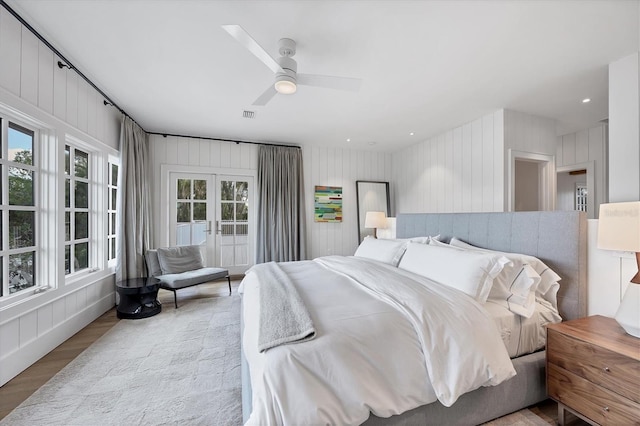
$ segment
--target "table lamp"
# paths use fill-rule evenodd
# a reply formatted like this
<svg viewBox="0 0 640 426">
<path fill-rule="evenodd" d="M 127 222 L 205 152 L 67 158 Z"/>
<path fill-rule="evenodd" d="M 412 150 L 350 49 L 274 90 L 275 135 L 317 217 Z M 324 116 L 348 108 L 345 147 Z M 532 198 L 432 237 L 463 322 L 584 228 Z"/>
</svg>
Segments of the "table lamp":
<svg viewBox="0 0 640 426">
<path fill-rule="evenodd" d="M 386 216 L 385 212 L 373 211 L 366 211 L 364 228 L 373 228 L 374 230 L 373 236 L 377 239 L 377 228 L 386 228 Z"/>
<path fill-rule="evenodd" d="M 626 202 L 604 204 L 600 204 L 597 245 L 601 249 L 634 252 L 637 266 L 640 269 L 640 201 Z M 631 280 L 626 290 L 615 317 L 616 321 L 620 324 L 627 333 L 636 337 L 640 337 L 640 271 L 637 271 L 635 275 Z"/>
</svg>

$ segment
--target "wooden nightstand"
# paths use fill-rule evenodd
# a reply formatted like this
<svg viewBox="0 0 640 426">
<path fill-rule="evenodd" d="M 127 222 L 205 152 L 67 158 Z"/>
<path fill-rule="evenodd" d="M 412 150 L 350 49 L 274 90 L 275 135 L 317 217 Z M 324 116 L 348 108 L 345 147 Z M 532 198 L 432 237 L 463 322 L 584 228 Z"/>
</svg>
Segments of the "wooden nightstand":
<svg viewBox="0 0 640 426">
<path fill-rule="evenodd" d="M 567 409 L 589 423 L 605 425 L 625 425 L 640 424 L 640 339 L 627 334 L 614 319 L 601 316 L 593 316 L 547 326 L 546 364 L 547 390 L 549 396 L 558 402 L 558 423 L 562 426 L 565 422 L 565 410 Z"/>
</svg>

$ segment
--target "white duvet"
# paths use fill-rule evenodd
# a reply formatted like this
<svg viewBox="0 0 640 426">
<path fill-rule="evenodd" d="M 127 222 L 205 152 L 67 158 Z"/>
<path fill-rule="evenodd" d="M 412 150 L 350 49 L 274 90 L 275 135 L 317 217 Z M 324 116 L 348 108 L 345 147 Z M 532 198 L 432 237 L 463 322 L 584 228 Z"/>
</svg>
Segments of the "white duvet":
<svg viewBox="0 0 640 426">
<path fill-rule="evenodd" d="M 257 350 L 260 283 L 255 272 L 249 271 L 242 283 L 244 324 L 243 345 L 251 376 L 253 410 L 246 424 L 257 425 L 361 424 L 371 412 L 380 417 L 387 417 L 439 400 L 446 406 L 452 405 L 460 395 L 479 387 L 496 385 L 516 374 L 494 322 L 483 308 L 470 297 L 456 290 L 391 266 L 362 258 L 330 256 L 314 260 L 279 264 L 293 281 L 313 320 L 317 335 L 316 339 L 302 343 L 278 346 L 261 353 Z"/>
</svg>

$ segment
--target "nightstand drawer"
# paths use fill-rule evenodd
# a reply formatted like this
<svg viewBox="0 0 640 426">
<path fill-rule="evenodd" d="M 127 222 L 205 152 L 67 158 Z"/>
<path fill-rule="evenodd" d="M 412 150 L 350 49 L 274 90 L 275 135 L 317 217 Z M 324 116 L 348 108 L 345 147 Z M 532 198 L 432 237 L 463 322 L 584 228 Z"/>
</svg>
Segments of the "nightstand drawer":
<svg viewBox="0 0 640 426">
<path fill-rule="evenodd" d="M 555 364 L 593 383 L 601 386 L 640 404 L 640 386 L 637 381 L 640 376 L 640 363 L 628 357 L 549 329 L 547 337 L 547 352 L 548 362 Z"/>
<path fill-rule="evenodd" d="M 617 394 L 592 383 L 577 375 L 553 364 L 547 364 L 547 389 L 550 397 L 602 425 L 640 425 L 640 404 L 635 403 Z"/>
</svg>

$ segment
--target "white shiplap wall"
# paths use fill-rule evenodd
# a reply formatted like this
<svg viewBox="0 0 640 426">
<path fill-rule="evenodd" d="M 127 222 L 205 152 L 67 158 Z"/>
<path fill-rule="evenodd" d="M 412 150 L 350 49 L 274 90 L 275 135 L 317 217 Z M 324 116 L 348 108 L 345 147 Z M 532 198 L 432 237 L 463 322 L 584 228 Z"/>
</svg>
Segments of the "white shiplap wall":
<svg viewBox="0 0 640 426">
<path fill-rule="evenodd" d="M 64 138 L 66 134 L 100 146 L 100 151 L 117 153 L 120 119 L 120 114 L 115 108 L 103 106 L 103 97 L 73 71 L 58 68 L 56 56 L 4 8 L 0 6 L 0 104 L 11 110 L 15 110 L 49 126 L 54 129 L 55 138 Z M 115 301 L 113 274 L 108 269 L 93 273 L 81 282 L 66 284 L 58 280 L 57 287 L 17 303 L 0 305 L 0 386 L 6 382 L 113 306 Z"/>
<path fill-rule="evenodd" d="M 305 174 L 305 185 L 308 258 L 330 255 L 353 255 L 358 245 L 356 186 L 355 181 L 360 180 L 385 181 L 390 182 L 392 178 L 392 156 L 388 153 L 364 151 L 354 149 L 317 147 L 305 147 L 303 151 Z M 314 223 L 314 190 L 316 185 L 338 186 L 343 188 L 343 223 Z M 393 195 L 393 190 L 390 190 L 392 213 L 394 204 Z"/>
<path fill-rule="evenodd" d="M 391 181 L 391 154 L 337 148 L 305 147 L 303 151 L 306 210 L 307 245 L 309 258 L 330 254 L 353 254 L 358 245 L 355 192 L 355 180 L 372 180 Z M 151 178 L 152 182 L 154 221 L 154 239 L 157 246 L 167 245 L 167 217 L 164 213 L 169 207 L 163 204 L 163 188 L 161 170 L 166 169 L 212 173 L 243 174 L 256 176 L 257 168 L 258 146 L 247 144 L 179 137 L 150 135 L 150 152 L 153 165 Z M 314 222 L 314 185 L 343 186 L 343 222 L 334 224 Z"/>
<path fill-rule="evenodd" d="M 505 148 L 503 131 L 505 111 L 499 110 L 481 118 L 404 149 L 393 154 L 393 163 L 392 186 L 396 201 L 396 213 L 424 212 L 487 212 L 504 210 L 504 168 Z"/>
</svg>

